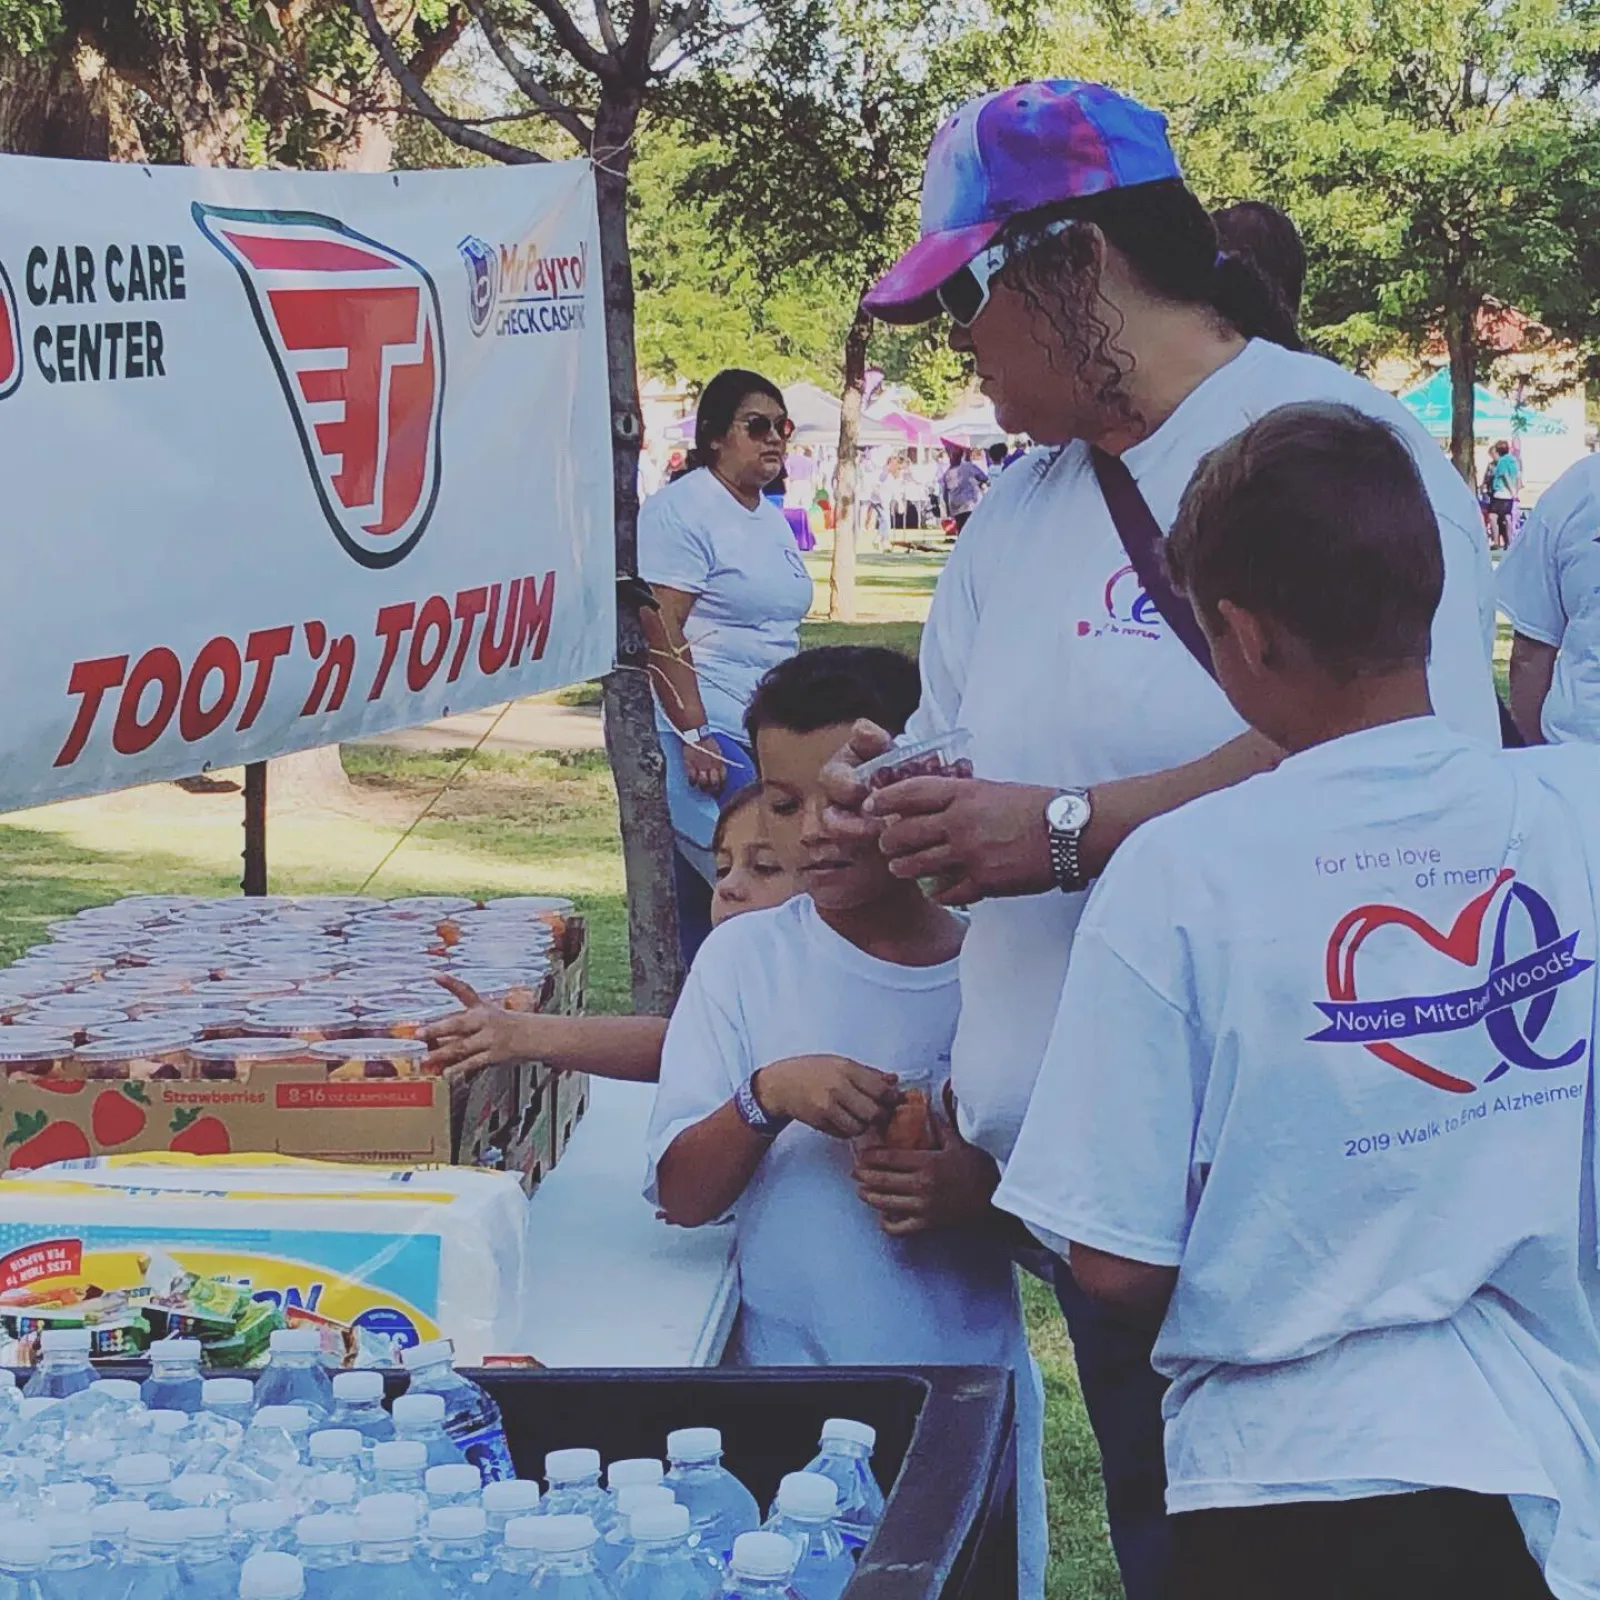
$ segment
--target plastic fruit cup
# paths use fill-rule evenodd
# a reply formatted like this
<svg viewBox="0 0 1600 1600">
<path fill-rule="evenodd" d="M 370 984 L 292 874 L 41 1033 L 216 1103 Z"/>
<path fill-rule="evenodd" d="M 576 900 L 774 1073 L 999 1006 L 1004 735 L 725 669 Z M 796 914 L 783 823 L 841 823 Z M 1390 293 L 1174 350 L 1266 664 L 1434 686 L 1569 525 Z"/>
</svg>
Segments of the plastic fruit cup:
<svg viewBox="0 0 1600 1600">
<path fill-rule="evenodd" d="M 62 1074 L 73 1058 L 74 1046 L 69 1036 L 42 1028 L 17 1026 L 0 1029 L 0 1075 L 7 1077 L 38 1077 Z"/>
<path fill-rule="evenodd" d="M 919 741 L 898 741 L 884 754 L 861 765 L 857 770 L 857 776 L 869 789 L 877 790 L 918 776 L 969 778 L 973 776 L 970 733 L 963 729 L 954 729 L 942 735 Z"/>
<path fill-rule="evenodd" d="M 423 1063 L 428 1047 L 420 1040 L 404 1038 L 355 1038 L 329 1042 L 312 1048 L 311 1056 L 328 1065 L 328 1078 L 333 1081 L 404 1078 L 423 1076 Z"/>
<path fill-rule="evenodd" d="M 252 1066 L 311 1060 L 310 1049 L 302 1040 L 285 1037 L 234 1036 L 199 1041 L 189 1048 L 201 1079 L 230 1081 L 248 1077 Z"/>
<path fill-rule="evenodd" d="M 88 1078 L 142 1081 L 181 1079 L 194 1076 L 195 1067 L 190 1051 L 197 1038 L 192 1030 L 158 1025 L 136 1024 L 110 1032 L 105 1038 L 79 1047 L 73 1057 Z"/>
</svg>

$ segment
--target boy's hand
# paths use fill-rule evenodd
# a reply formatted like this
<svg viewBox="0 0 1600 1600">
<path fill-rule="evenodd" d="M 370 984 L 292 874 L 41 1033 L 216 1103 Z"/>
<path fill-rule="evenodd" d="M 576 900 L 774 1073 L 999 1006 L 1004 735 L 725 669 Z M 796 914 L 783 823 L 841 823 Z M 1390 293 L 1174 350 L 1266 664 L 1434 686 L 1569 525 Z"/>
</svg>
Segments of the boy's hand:
<svg viewBox="0 0 1600 1600">
<path fill-rule="evenodd" d="M 869 720 L 863 718 L 854 724 L 849 741 L 823 766 L 820 785 L 829 802 L 824 814 L 824 826 L 831 837 L 844 842 L 858 842 L 876 839 L 883 829 L 882 821 L 863 812 L 862 807 L 871 791 L 855 774 L 863 763 L 885 753 L 894 741 L 885 730 Z"/>
<path fill-rule="evenodd" d="M 896 1236 L 984 1221 L 999 1180 L 998 1166 L 987 1153 L 965 1141 L 945 1117 L 935 1111 L 931 1118 L 936 1146 L 933 1150 L 898 1150 L 875 1144 L 858 1149 L 853 1174 L 861 1199 L 878 1211 L 883 1232 Z"/>
<path fill-rule="evenodd" d="M 470 985 L 452 977 L 440 977 L 435 980 L 462 1003 L 464 1010 L 426 1028 L 423 1035 L 432 1048 L 424 1061 L 424 1071 L 445 1073 L 458 1079 L 472 1076 L 486 1067 L 524 1060 L 537 1053 L 529 1049 L 525 1028 L 529 1014 L 516 1013 L 484 1001 Z"/>
<path fill-rule="evenodd" d="M 896 1103 L 897 1078 L 838 1055 L 815 1055 L 789 1058 L 759 1069 L 750 1083 L 759 1105 L 771 1115 L 791 1118 L 830 1136 L 843 1139 L 855 1138 Z"/>
</svg>

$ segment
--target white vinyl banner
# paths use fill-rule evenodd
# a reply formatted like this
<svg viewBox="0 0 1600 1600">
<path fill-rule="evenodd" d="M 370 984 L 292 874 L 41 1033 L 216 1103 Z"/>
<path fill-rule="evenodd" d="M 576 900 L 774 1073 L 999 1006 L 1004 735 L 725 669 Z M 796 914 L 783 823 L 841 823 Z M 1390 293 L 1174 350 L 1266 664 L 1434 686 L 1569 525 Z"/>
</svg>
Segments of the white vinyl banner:
<svg viewBox="0 0 1600 1600">
<path fill-rule="evenodd" d="M 615 648 L 611 446 L 595 193 L 586 162 L 382 175 L 226 171 L 0 157 L 0 810 L 188 774 L 388 730 L 597 676 L 611 667 Z"/>
</svg>

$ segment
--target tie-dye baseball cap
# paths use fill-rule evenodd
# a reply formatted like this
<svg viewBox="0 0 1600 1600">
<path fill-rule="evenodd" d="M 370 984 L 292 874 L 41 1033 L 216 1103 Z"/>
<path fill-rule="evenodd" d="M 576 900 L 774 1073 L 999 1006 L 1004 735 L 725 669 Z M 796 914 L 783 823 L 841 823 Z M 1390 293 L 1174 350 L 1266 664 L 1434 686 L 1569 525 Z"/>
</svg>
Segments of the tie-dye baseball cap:
<svg viewBox="0 0 1600 1600">
<path fill-rule="evenodd" d="M 928 320 L 939 313 L 933 291 L 989 246 L 1011 217 L 1070 199 L 1182 176 L 1161 114 L 1103 85 L 1068 78 L 1027 82 L 971 100 L 946 121 L 935 136 L 927 158 L 922 195 L 920 239 L 865 296 L 865 309 L 882 321 L 906 324 Z"/>
</svg>

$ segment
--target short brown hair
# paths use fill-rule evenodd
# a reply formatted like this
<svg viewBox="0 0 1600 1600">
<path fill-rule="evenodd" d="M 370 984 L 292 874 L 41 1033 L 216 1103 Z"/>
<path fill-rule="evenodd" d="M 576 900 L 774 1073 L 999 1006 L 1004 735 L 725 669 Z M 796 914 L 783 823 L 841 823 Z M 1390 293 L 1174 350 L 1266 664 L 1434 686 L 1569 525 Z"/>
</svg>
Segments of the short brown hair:
<svg viewBox="0 0 1600 1600">
<path fill-rule="evenodd" d="M 1438 524 L 1410 449 L 1393 426 L 1340 403 L 1299 403 L 1272 411 L 1202 459 L 1187 488 L 1165 549 L 1170 570 L 1210 626 L 1216 627 L 1221 599 L 1269 615 L 1304 643 L 1319 666 L 1343 681 L 1426 661 L 1444 576 Z"/>
</svg>

